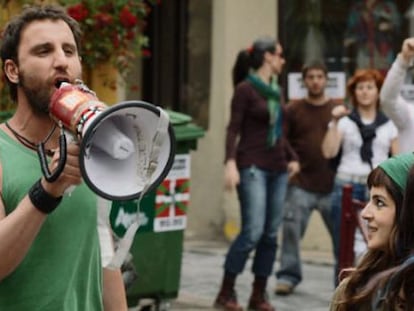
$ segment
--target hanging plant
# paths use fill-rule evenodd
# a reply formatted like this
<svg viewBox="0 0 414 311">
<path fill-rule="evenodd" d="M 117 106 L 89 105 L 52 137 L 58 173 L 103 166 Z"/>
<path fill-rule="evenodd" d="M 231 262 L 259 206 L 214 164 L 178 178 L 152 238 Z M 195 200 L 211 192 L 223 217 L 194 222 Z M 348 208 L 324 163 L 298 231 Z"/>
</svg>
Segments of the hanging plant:
<svg viewBox="0 0 414 311">
<path fill-rule="evenodd" d="M 80 54 L 82 58 L 82 63 L 86 68 L 93 69 L 99 64 L 106 63 L 111 63 L 124 79 L 133 67 L 137 58 L 150 56 L 148 49 L 148 38 L 144 35 L 143 31 L 146 26 L 146 19 L 154 6 L 160 3 L 160 0 L 84 0 L 80 1 L 70 0 L 44 1 L 35 0 L 31 1 L 25 0 L 18 1 L 2 0 L 0 4 L 2 8 L 0 18 L 1 28 L 5 24 L 10 16 L 9 7 L 10 4 L 28 5 L 54 2 L 66 8 L 68 14 L 76 20 L 79 24 L 83 33 Z M 9 97 L 8 87 L 5 85 L 4 81 L 0 81 L 0 111 L 8 111 L 15 108 Z"/>
<path fill-rule="evenodd" d="M 91 68 L 102 62 L 111 62 L 123 77 L 130 71 L 133 64 L 134 59 L 140 56 L 147 55 L 146 49 L 148 45 L 148 39 L 143 33 L 146 23 L 146 19 L 153 6 L 157 4 L 157 0 L 128 0 L 108 1 L 86 0 L 82 1 L 60 0 L 59 3 L 67 8 L 68 14 L 78 21 L 83 32 L 82 45 L 82 49 L 81 53 L 83 64 Z"/>
</svg>

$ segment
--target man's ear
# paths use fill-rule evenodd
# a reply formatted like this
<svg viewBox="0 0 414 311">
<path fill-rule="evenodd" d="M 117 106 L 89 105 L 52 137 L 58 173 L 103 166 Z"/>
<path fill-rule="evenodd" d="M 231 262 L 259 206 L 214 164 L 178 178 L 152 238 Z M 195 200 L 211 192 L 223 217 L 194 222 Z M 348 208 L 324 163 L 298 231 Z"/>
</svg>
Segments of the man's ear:
<svg viewBox="0 0 414 311">
<path fill-rule="evenodd" d="M 10 59 L 5 60 L 4 69 L 5 74 L 9 80 L 10 81 L 17 84 L 19 81 L 19 71 L 18 67 L 14 61 Z"/>
</svg>

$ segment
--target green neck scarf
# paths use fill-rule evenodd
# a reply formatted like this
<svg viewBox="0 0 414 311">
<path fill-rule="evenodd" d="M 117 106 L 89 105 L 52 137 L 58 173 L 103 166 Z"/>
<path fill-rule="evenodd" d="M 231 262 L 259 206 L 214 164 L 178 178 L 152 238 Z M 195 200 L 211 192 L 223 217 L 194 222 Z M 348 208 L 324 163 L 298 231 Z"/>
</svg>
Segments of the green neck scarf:
<svg viewBox="0 0 414 311">
<path fill-rule="evenodd" d="M 384 170 L 384 171 L 398 186 L 402 193 L 404 193 L 408 176 L 409 171 L 411 167 L 414 163 L 414 153 L 410 152 L 411 153 L 405 153 L 394 156 L 386 160 L 379 165 L 380 168 Z"/>
<path fill-rule="evenodd" d="M 274 146 L 277 140 L 282 134 L 282 112 L 280 102 L 280 92 L 275 77 L 271 77 L 271 82 L 269 85 L 263 82 L 263 80 L 255 74 L 249 74 L 247 79 L 258 92 L 267 99 L 267 103 L 269 114 L 269 127 L 267 139 L 267 143 L 268 147 Z"/>
</svg>

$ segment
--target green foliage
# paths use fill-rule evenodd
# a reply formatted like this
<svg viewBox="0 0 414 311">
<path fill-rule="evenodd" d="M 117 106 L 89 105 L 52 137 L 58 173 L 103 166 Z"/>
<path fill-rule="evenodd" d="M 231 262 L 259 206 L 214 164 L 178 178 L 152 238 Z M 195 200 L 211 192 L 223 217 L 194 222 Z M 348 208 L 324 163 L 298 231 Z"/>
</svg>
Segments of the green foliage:
<svg viewBox="0 0 414 311">
<path fill-rule="evenodd" d="M 68 14 L 78 21 L 84 34 L 81 53 L 84 65 L 88 66 L 92 68 L 97 64 L 101 62 L 112 62 L 123 76 L 129 72 L 133 59 L 146 53 L 145 49 L 148 44 L 148 38 L 142 34 L 146 24 L 146 18 L 151 10 L 156 1 L 134 0 L 119 0 L 115 1 L 91 0 L 76 1 L 70 0 L 60 0 L 59 3 L 67 8 Z"/>
<path fill-rule="evenodd" d="M 70 0 L 58 0 L 55 2 L 66 8 L 68 14 L 78 21 L 83 32 L 81 52 L 83 66 L 92 69 L 99 63 L 112 63 L 124 79 L 134 64 L 134 60 L 140 57 L 145 57 L 150 56 L 148 49 L 148 38 L 142 33 L 146 25 L 146 19 L 153 8 L 161 0 L 84 0 L 80 1 Z M 14 104 L 10 101 L 8 89 L 3 78 L 0 84 L 0 111 L 8 111 L 14 108 Z M 8 0 L 0 0 L 0 4 L 2 8 L 0 19 L 0 26 L 4 26 L 7 21 L 7 11 L 8 7 L 12 1 Z M 50 2 L 54 1 L 19 0 L 20 6 Z"/>
</svg>

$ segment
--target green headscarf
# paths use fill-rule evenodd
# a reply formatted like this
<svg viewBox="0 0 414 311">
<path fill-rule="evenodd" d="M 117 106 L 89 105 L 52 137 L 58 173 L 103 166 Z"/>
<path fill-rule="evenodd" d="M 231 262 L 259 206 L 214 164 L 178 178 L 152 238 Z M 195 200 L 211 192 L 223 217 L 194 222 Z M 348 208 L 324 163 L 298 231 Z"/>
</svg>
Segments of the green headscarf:
<svg viewBox="0 0 414 311">
<path fill-rule="evenodd" d="M 406 186 L 409 171 L 411 167 L 414 163 L 414 153 L 410 152 L 411 153 L 405 153 L 394 156 L 386 160 L 379 165 L 380 168 L 384 170 L 384 171 L 392 180 L 396 184 L 397 184 L 402 193 L 404 193 Z"/>
<path fill-rule="evenodd" d="M 282 130 L 282 112 L 280 102 L 280 92 L 275 77 L 271 77 L 271 82 L 269 85 L 265 83 L 255 74 L 249 74 L 247 79 L 259 93 L 267 99 L 267 102 L 269 114 L 269 127 L 267 141 L 267 145 L 270 147 L 274 146 L 277 140 L 281 136 Z"/>
</svg>

